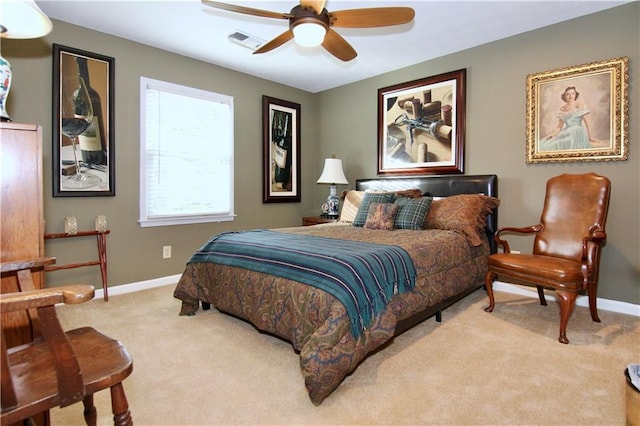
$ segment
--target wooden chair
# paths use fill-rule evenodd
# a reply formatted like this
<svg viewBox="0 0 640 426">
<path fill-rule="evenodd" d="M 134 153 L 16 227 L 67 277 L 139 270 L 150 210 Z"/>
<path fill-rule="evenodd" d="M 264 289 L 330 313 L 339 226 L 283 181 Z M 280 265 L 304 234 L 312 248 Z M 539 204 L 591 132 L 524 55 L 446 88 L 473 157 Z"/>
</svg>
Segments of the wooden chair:
<svg viewBox="0 0 640 426">
<path fill-rule="evenodd" d="M 495 305 L 492 283 L 500 275 L 514 280 L 518 283 L 537 287 L 540 303 L 546 305 L 544 288 L 554 289 L 558 296 L 561 310 L 559 341 L 565 344 L 569 343 L 566 333 L 567 324 L 574 308 L 577 294 L 582 291 L 587 290 L 592 321 L 600 322 L 596 307 L 600 254 L 606 239 L 605 226 L 609 203 L 611 183 L 608 178 L 591 173 L 577 175 L 565 174 L 550 179 L 547 183 L 544 205 L 539 224 L 521 228 L 507 227 L 499 229 L 495 237 L 497 244 L 503 247 L 503 253 L 489 255 L 485 284 L 490 303 L 484 310 L 491 313 Z M 501 238 L 501 233 L 535 234 L 532 254 L 511 254 L 508 242 Z"/>
<path fill-rule="evenodd" d="M 75 285 L 14 293 L 0 294 L 0 310 L 2 314 L 28 309 L 33 313 L 37 312 L 37 331 L 32 342 L 9 348 L 2 332 L 1 363 L 1 425 L 7 425 L 26 419 L 57 406 L 64 407 L 83 400 L 85 421 L 89 425 L 96 425 L 97 414 L 93 401 L 93 393 L 110 387 L 115 425 L 133 425 L 122 382 L 133 371 L 132 359 L 121 343 L 106 336 L 91 327 L 85 327 L 65 332 L 57 318 L 55 304 L 61 303 L 72 304 L 82 303 L 94 298 L 94 287 L 87 285 Z M 31 280 L 30 270 L 44 267 L 47 259 L 34 259 L 25 261 L 0 264 L 2 274 L 17 274 L 19 281 Z"/>
</svg>

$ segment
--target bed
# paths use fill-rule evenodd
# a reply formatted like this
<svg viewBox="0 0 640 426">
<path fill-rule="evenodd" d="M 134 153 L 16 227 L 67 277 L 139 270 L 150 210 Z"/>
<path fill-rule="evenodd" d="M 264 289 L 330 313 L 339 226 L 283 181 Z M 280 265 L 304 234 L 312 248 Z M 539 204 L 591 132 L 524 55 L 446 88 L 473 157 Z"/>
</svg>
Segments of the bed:
<svg viewBox="0 0 640 426">
<path fill-rule="evenodd" d="M 366 357 L 400 333 L 433 316 L 439 321 L 442 311 L 452 304 L 483 286 L 488 254 L 495 251 L 493 234 L 497 227 L 498 181 L 496 175 L 447 175 L 442 176 L 365 179 L 356 180 L 356 189 L 346 193 L 339 222 L 312 226 L 224 233 L 212 237 L 196 251 L 186 266 L 173 295 L 182 301 L 180 315 L 195 315 L 201 305 L 206 310 L 212 305 L 220 311 L 249 322 L 259 330 L 288 340 L 300 357 L 300 365 L 311 402 L 320 405 Z M 381 295 L 371 299 L 365 288 L 365 300 L 356 298 L 351 287 L 338 291 L 334 289 L 350 280 L 376 288 Z M 285 264 L 287 272 L 263 269 L 270 264 Z M 275 250 L 270 244 L 283 244 Z M 327 281 L 336 281 L 337 285 L 332 287 Z"/>
</svg>

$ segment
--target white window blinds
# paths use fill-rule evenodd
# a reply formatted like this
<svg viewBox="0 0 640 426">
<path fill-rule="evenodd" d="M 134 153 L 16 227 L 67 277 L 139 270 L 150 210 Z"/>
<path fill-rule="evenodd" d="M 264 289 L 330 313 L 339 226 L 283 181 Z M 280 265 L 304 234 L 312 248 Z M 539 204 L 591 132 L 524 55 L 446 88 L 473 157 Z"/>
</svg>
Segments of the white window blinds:
<svg viewBox="0 0 640 426">
<path fill-rule="evenodd" d="M 233 97 L 141 77 L 140 82 L 141 123 L 140 164 L 140 213 L 139 222 L 142 227 L 225 221 L 233 220 Z"/>
</svg>

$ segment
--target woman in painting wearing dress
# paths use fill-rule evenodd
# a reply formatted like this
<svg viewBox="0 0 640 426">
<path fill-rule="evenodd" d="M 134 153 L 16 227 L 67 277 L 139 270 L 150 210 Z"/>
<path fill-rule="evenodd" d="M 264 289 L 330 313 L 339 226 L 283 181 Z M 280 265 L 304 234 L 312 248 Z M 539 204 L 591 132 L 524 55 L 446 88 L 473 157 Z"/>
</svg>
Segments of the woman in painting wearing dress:
<svg viewBox="0 0 640 426">
<path fill-rule="evenodd" d="M 540 151 L 548 151 L 587 149 L 594 147 L 592 145 L 599 145 L 598 141 L 592 138 L 588 121 L 589 111 L 583 102 L 578 101 L 579 95 L 575 87 L 571 86 L 566 88 L 561 95 L 561 99 L 566 103 L 561 107 L 557 116 L 558 120 L 557 125 L 553 132 L 544 138 L 540 140 Z"/>
</svg>

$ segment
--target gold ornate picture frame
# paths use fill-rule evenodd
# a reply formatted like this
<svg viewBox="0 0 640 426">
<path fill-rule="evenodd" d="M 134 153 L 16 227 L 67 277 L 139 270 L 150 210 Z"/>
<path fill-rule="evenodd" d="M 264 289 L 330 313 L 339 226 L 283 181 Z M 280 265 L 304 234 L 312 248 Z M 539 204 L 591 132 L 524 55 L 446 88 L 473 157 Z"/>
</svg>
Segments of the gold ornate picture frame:
<svg viewBox="0 0 640 426">
<path fill-rule="evenodd" d="M 527 75 L 527 107 L 526 126 L 527 132 L 526 163 L 606 161 L 619 161 L 628 159 L 628 57 L 622 57 Z"/>
</svg>

